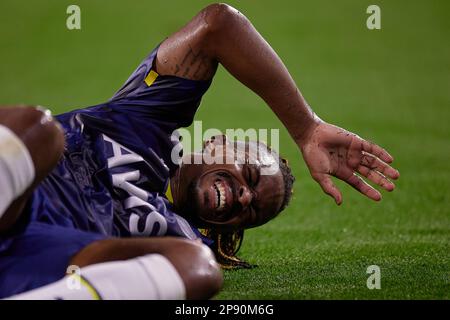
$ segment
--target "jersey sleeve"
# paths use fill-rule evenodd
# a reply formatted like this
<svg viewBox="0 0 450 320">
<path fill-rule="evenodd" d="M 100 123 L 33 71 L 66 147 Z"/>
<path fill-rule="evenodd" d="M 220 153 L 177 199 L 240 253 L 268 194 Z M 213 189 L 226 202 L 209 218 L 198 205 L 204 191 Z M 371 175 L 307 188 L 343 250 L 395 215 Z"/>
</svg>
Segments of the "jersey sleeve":
<svg viewBox="0 0 450 320">
<path fill-rule="evenodd" d="M 129 114 L 136 115 L 166 122 L 175 123 L 177 127 L 184 127 L 190 125 L 199 106 L 202 97 L 211 84 L 211 80 L 193 80 L 174 76 L 160 75 L 156 72 L 154 65 L 159 47 L 158 45 L 150 54 L 138 67 L 124 84 L 109 101 L 109 105 L 114 108 L 119 108 Z"/>
</svg>

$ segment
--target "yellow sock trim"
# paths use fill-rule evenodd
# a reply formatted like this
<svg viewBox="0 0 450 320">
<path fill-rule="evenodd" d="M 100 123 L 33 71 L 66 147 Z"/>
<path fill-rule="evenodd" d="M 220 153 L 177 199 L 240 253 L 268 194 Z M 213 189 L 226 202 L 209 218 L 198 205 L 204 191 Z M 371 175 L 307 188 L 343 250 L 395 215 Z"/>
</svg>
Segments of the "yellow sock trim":
<svg viewBox="0 0 450 320">
<path fill-rule="evenodd" d="M 94 300 L 102 300 L 99 294 L 95 288 L 85 279 L 77 274 L 72 274 L 71 277 L 75 277 L 88 291 L 91 295 Z"/>
</svg>

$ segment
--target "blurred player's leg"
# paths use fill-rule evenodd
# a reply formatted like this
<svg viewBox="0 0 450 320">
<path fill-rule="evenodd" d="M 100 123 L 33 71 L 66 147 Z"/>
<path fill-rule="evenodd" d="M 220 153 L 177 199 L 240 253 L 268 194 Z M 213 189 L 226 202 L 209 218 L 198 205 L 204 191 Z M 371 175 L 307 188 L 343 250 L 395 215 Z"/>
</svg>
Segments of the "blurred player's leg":
<svg viewBox="0 0 450 320">
<path fill-rule="evenodd" d="M 35 170 L 33 162 L 27 148 L 19 138 L 6 126 L 0 125 L 0 191 L 0 219 L 3 215 L 4 211 L 8 208 L 12 201 L 25 192 L 25 190 L 33 183 L 35 176 Z"/>
<path fill-rule="evenodd" d="M 221 272 L 210 249 L 201 243 L 175 238 L 164 237 L 148 239 L 110 239 L 94 242 L 81 251 L 72 259 L 71 263 L 80 266 L 81 273 L 77 276 L 69 276 L 50 285 L 11 297 L 13 299 L 160 299 L 203 299 L 208 298 L 217 293 L 222 284 Z M 72 285 L 79 278 L 79 287 Z"/>
<path fill-rule="evenodd" d="M 27 199 L 36 185 L 52 170 L 61 156 L 64 148 L 64 137 L 61 129 L 51 116 L 49 111 L 40 108 L 28 107 L 5 107 L 0 109 L 0 186 L 2 191 L 0 195 L 0 232 L 4 231 L 11 227 L 17 219 L 22 211 Z"/>
<path fill-rule="evenodd" d="M 130 299 L 134 300 L 177 299 L 185 299 L 185 289 L 184 284 L 180 276 L 174 267 L 164 256 L 157 254 L 152 254 L 124 261 L 115 261 L 91 265 L 81 269 L 81 275 L 74 274 L 54 283 L 10 298 L 20 300 L 53 300 L 57 299 L 70 300 L 125 300 Z"/>
</svg>

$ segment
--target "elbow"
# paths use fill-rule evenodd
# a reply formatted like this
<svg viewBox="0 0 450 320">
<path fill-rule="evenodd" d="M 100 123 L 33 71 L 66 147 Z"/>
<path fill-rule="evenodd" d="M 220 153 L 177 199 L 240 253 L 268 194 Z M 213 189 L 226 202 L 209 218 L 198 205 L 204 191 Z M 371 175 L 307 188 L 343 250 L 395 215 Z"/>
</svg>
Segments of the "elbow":
<svg viewBox="0 0 450 320">
<path fill-rule="evenodd" d="M 210 33 L 214 33 L 215 34 L 223 32 L 229 32 L 233 30 L 236 30 L 236 26 L 242 26 L 246 24 L 248 20 L 243 14 L 233 7 L 227 4 L 223 3 L 215 3 L 208 6 L 202 10 L 203 19 Z"/>
</svg>

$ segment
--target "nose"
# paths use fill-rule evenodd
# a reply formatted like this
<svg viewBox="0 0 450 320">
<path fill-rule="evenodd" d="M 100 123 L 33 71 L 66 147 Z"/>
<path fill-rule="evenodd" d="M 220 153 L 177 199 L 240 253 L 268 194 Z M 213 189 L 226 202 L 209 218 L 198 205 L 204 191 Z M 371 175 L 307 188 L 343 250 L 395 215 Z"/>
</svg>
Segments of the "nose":
<svg viewBox="0 0 450 320">
<path fill-rule="evenodd" d="M 251 203 L 253 199 L 253 197 L 252 192 L 245 186 L 241 186 L 239 189 L 238 200 L 241 205 L 242 205 L 243 209 L 246 209 Z"/>
</svg>

